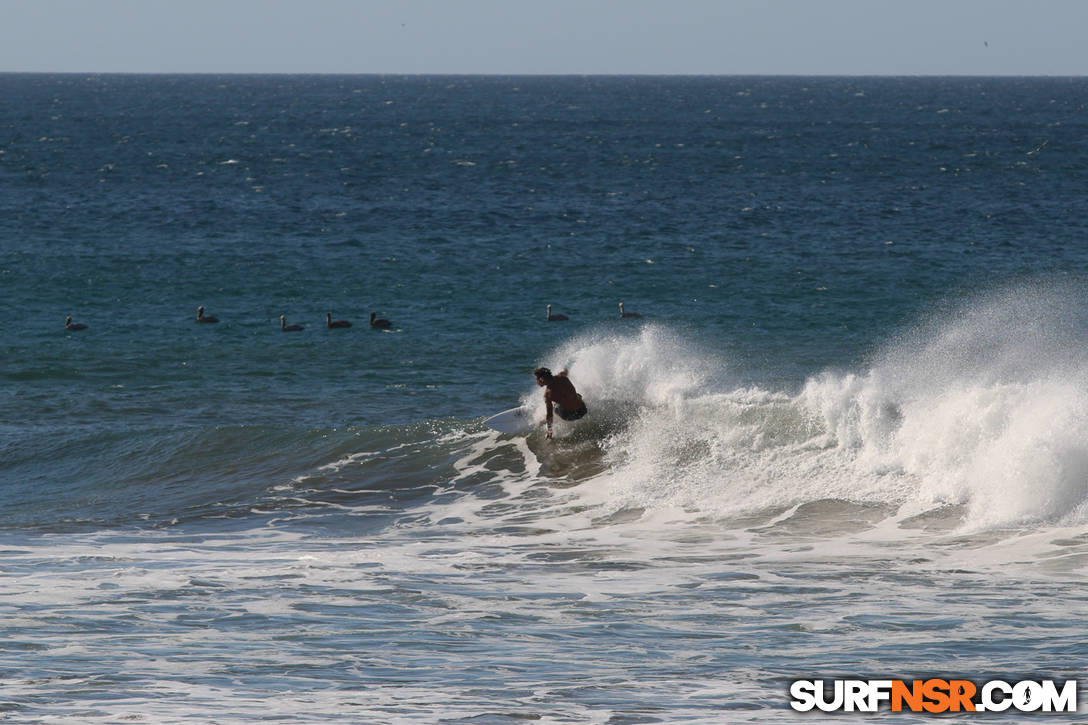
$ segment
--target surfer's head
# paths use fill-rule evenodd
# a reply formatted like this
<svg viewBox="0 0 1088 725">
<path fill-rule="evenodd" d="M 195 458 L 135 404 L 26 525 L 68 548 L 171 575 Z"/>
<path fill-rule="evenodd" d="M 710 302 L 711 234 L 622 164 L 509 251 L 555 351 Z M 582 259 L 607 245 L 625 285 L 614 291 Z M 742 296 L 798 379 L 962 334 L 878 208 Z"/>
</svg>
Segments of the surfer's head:
<svg viewBox="0 0 1088 725">
<path fill-rule="evenodd" d="M 534 370 L 534 375 L 539 385 L 544 385 L 550 382 L 553 377 L 552 371 L 545 367 L 540 367 Z"/>
</svg>

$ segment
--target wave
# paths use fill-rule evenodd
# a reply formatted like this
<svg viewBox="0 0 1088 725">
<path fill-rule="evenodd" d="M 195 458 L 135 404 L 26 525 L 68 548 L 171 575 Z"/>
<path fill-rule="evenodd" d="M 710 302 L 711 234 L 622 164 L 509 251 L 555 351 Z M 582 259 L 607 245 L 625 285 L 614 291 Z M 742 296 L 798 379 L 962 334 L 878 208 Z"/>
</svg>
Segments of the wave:
<svg viewBox="0 0 1088 725">
<path fill-rule="evenodd" d="M 665 512 L 690 518 L 759 522 L 796 533 L 843 532 L 889 522 L 902 529 L 979 531 L 1038 526 L 1073 526 L 1088 522 L 1088 324 L 1088 291 L 1076 285 L 1019 285 L 935 309 L 928 319 L 897 335 L 856 371 L 821 370 L 789 390 L 747 379 L 722 355 L 652 321 L 621 334 L 590 331 L 566 342 L 541 361 L 556 370 L 566 368 L 589 404 L 591 415 L 551 443 L 539 432 L 513 439 L 484 430 L 479 419 L 444 419 L 408 425 L 319 428 L 290 424 L 138 428 L 110 431 L 74 426 L 59 439 L 28 435 L 5 445 L 4 526 L 52 530 L 87 527 L 253 526 L 282 525 L 367 532 L 406 522 L 549 528 L 631 521 Z M 536 386 L 522 394 L 523 404 L 541 405 Z"/>
<path fill-rule="evenodd" d="M 4 505 L 0 511 L 0 526 L 51 531 L 137 526 L 151 529 L 203 522 L 221 528 L 233 519 L 243 529 L 291 514 L 301 517 L 311 509 L 328 509 L 349 498 L 363 507 L 373 498 L 402 500 L 439 487 L 449 471 L 448 462 L 461 455 L 458 448 L 441 442 L 443 434 L 462 425 L 451 421 L 433 421 L 416 425 L 321 428 L 279 424 L 139 427 L 108 431 L 95 426 L 80 426 L 17 440 L 5 448 Z"/>
<path fill-rule="evenodd" d="M 607 471 L 593 481 L 601 505 L 613 511 L 670 508 L 718 516 L 742 515 L 758 511 L 781 512 L 832 500 L 877 509 L 905 521 L 921 515 L 946 525 L 950 510 L 958 528 L 975 530 L 1043 524 L 1072 525 L 1088 521 L 1088 326 L 1085 290 L 1079 286 L 1034 284 L 1011 287 L 934 311 L 930 318 L 888 343 L 862 372 L 826 371 L 810 376 L 798 390 L 783 391 L 732 380 L 728 361 L 706 353 L 666 328 L 649 324 L 631 336 L 587 336 L 570 342 L 550 357 L 553 367 L 567 367 L 595 413 L 622 419 L 602 444 Z"/>
</svg>

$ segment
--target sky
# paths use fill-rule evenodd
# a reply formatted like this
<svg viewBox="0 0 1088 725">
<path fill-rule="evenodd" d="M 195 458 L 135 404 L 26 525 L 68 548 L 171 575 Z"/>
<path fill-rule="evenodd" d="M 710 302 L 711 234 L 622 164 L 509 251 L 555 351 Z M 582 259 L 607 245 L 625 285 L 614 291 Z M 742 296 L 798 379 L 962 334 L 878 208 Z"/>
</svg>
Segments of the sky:
<svg viewBox="0 0 1088 725">
<path fill-rule="evenodd" d="M 1088 0 L 341 0 L 0 0 L 0 72 L 534 74 L 880 75 L 1088 75 Z"/>
</svg>

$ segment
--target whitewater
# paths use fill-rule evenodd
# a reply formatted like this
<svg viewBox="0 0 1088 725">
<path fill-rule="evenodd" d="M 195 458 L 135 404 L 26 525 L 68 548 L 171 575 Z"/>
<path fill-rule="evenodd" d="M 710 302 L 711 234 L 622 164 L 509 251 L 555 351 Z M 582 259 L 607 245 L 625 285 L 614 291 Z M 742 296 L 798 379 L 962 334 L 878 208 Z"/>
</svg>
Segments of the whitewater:
<svg viewBox="0 0 1088 725">
<path fill-rule="evenodd" d="M 608 470 L 592 488 L 609 492 L 601 504 L 613 508 L 688 508 L 706 515 L 728 516 L 835 500 L 886 509 L 905 519 L 953 518 L 956 531 L 978 531 L 1025 526 L 1084 524 L 1086 487 L 1085 321 L 1079 310 L 1084 290 L 1066 285 L 1015 286 L 949 306 L 872 354 L 872 365 L 860 371 L 825 371 L 808 378 L 797 391 L 770 389 L 741 381 L 725 359 L 708 354 L 664 328 L 647 324 L 636 337 L 575 340 L 554 354 L 553 365 L 566 365 L 602 413 L 594 418 L 617 421 L 617 433 L 601 423 Z"/>
</svg>

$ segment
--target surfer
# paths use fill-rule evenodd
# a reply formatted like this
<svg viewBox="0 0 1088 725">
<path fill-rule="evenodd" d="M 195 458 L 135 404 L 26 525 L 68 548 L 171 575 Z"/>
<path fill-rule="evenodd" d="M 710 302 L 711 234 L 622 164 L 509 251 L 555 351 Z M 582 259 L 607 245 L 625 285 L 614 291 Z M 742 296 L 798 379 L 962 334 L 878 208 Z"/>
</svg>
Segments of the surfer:
<svg viewBox="0 0 1088 725">
<path fill-rule="evenodd" d="M 562 371 L 555 375 L 546 366 L 535 369 L 534 374 L 538 386 L 545 387 L 544 397 L 546 412 L 547 438 L 551 438 L 552 432 L 553 410 L 553 403 L 560 418 L 567 421 L 575 421 L 585 416 L 588 412 L 580 394 L 578 394 L 566 371 Z"/>
</svg>

